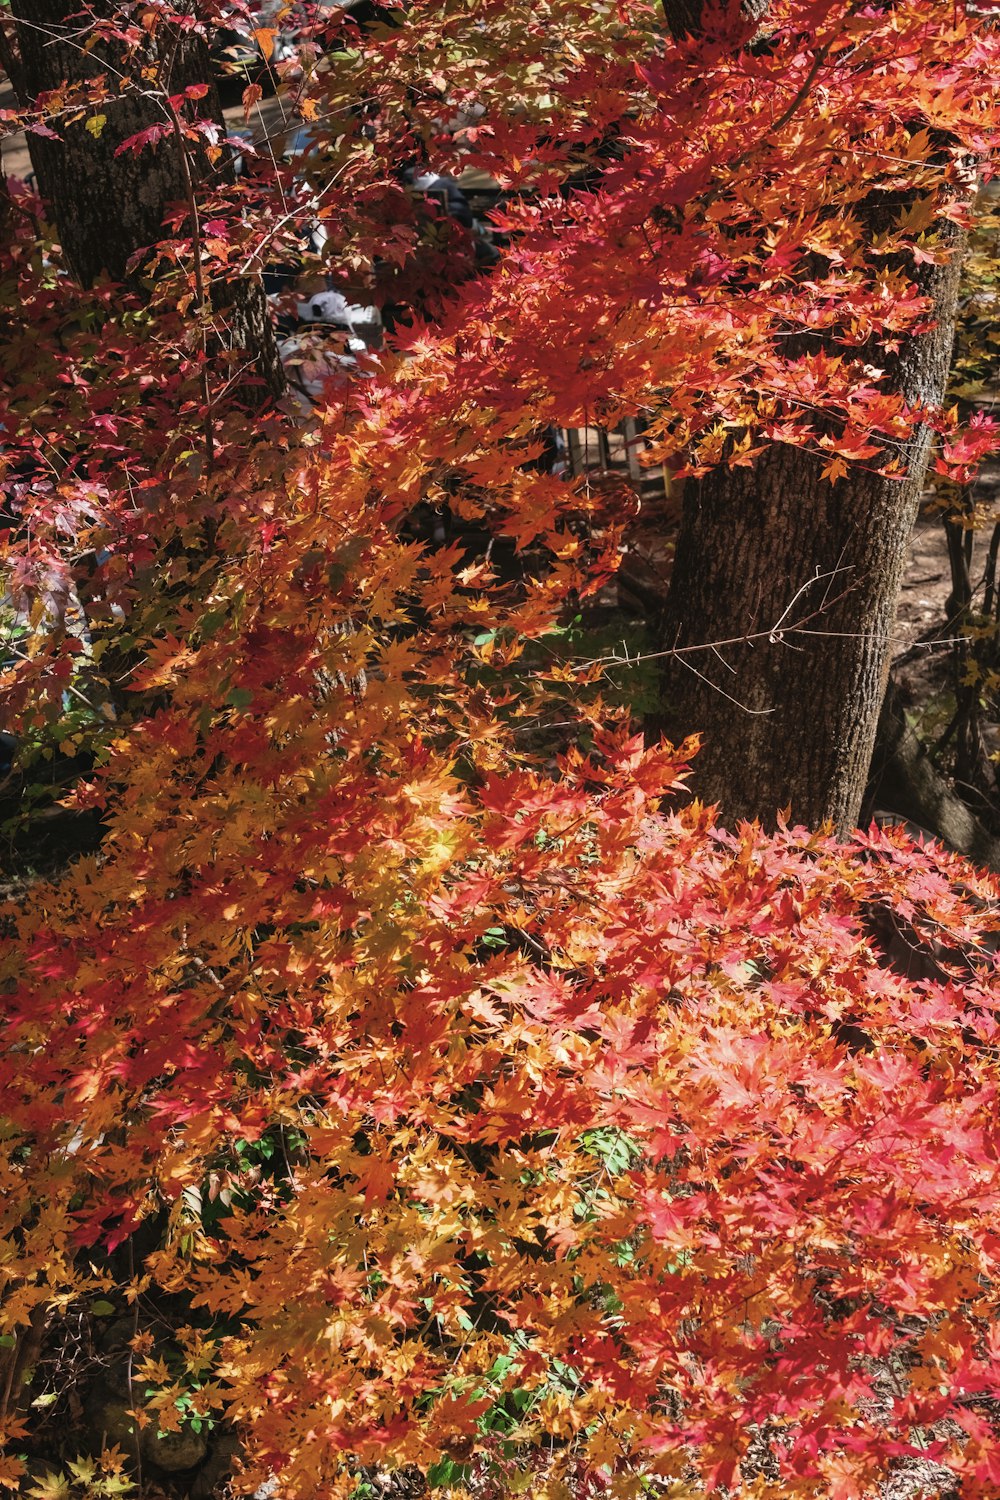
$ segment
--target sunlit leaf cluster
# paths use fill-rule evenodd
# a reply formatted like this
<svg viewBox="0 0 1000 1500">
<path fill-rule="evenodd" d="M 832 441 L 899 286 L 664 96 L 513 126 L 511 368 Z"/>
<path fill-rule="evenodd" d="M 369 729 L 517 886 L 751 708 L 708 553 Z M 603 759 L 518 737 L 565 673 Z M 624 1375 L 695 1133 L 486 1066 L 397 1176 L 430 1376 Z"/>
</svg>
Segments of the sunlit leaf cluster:
<svg viewBox="0 0 1000 1500">
<path fill-rule="evenodd" d="M 11 632 L 4 683 L 17 730 L 89 757 L 66 800 L 102 817 L 101 849 L 5 897 L 0 1048 L 0 1349 L 77 1307 L 134 1313 L 135 1421 L 235 1427 L 244 1442 L 240 1492 L 277 1477 L 281 1495 L 365 1495 L 366 1474 L 415 1465 L 449 1494 L 870 1496 L 889 1471 L 946 1464 L 969 1500 L 996 1494 L 999 1285 L 997 883 L 896 833 L 859 834 L 849 845 L 795 828 L 726 830 L 682 789 L 694 745 L 646 747 L 624 713 L 597 697 L 600 664 L 582 669 L 575 723 L 549 723 L 574 673 L 537 644 L 611 576 L 635 497 L 624 483 L 589 487 L 530 467 L 541 427 L 647 416 L 651 457 L 683 473 L 750 461 L 764 440 L 804 445 L 835 479 L 857 464 L 886 467 L 915 422 L 948 423 L 887 390 L 880 359 L 929 317 L 918 268 L 950 252 L 971 200 L 969 160 L 993 148 L 999 37 L 980 18 L 935 0 L 884 8 L 780 0 L 761 31 L 726 12 L 698 39 L 675 44 L 646 5 L 448 3 L 411 5 L 401 26 L 349 32 L 339 53 L 300 57 L 280 81 L 291 119 L 314 131 L 305 168 L 274 159 L 234 185 L 205 183 L 200 242 L 180 209 L 146 284 L 81 292 L 64 276 L 28 189 L 16 188 L 0 266 Z M 192 330 L 193 258 L 219 283 L 300 248 L 304 224 L 327 227 L 326 267 L 345 289 L 409 308 L 395 339 L 311 411 L 248 415 Z M 399 178 L 414 153 L 436 168 L 488 170 L 512 195 L 495 217 L 510 243 L 493 275 L 462 280 Z M 8 1389 L 4 1483 L 20 1483 L 34 1417 Z M 115 45 L 137 47 L 178 18 L 153 0 L 122 21 Z M 101 79 L 27 121 L 50 131 L 122 85 Z M 994 441 L 985 428 L 953 438 L 959 465 Z M 170 1351 L 149 1330 L 148 1309 L 170 1310 Z M 71 1479 L 53 1475 L 31 1494 L 60 1500 Z M 455 526 L 443 543 L 425 522 L 445 512 Z"/>
</svg>

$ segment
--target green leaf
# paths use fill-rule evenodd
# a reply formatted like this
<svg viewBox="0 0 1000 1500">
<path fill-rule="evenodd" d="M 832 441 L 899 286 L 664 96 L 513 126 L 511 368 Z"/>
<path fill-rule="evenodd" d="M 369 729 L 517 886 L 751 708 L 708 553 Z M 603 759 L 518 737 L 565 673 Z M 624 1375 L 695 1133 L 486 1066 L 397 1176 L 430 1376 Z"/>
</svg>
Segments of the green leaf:
<svg viewBox="0 0 1000 1500">
<path fill-rule="evenodd" d="M 611 1175 L 619 1175 L 630 1168 L 641 1154 L 641 1150 L 635 1141 L 615 1127 L 603 1127 L 586 1133 L 582 1136 L 582 1143 L 587 1150 L 600 1159 Z"/>
<path fill-rule="evenodd" d="M 441 1459 L 427 1470 L 427 1482 L 429 1488 L 440 1488 L 461 1483 L 467 1475 L 468 1466 L 457 1462 L 446 1455 L 442 1455 Z"/>
<path fill-rule="evenodd" d="M 203 615 L 199 623 L 200 634 L 203 640 L 209 639 L 219 628 L 226 619 L 227 611 L 223 608 L 211 609 Z"/>
</svg>

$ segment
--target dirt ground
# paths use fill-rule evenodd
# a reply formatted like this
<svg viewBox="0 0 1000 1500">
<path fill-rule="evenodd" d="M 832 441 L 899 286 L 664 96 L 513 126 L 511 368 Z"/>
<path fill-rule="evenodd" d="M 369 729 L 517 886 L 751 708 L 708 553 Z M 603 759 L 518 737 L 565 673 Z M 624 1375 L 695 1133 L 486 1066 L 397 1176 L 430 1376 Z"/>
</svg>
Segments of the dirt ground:
<svg viewBox="0 0 1000 1500">
<path fill-rule="evenodd" d="M 954 664 L 953 652 L 943 642 L 928 651 L 915 650 L 915 643 L 931 628 L 946 621 L 951 579 L 944 529 L 938 520 L 922 518 L 914 529 L 905 579 L 898 607 L 894 657 L 907 653 L 896 671 L 906 701 L 914 706 L 914 717 L 918 719 L 924 738 L 932 741 L 940 733 L 955 701 L 952 695 Z M 971 577 L 974 588 L 981 582 L 989 534 L 988 530 L 975 536 Z M 1000 759 L 1000 723 L 990 722 L 983 726 L 986 751 L 995 759 Z M 1000 804 L 996 814 L 1000 820 Z"/>
<path fill-rule="evenodd" d="M 944 529 L 940 520 L 925 513 L 918 518 L 911 537 L 903 585 L 898 606 L 893 641 L 893 656 L 897 657 L 915 645 L 919 638 L 944 619 L 946 603 L 951 590 L 951 578 Z"/>
</svg>

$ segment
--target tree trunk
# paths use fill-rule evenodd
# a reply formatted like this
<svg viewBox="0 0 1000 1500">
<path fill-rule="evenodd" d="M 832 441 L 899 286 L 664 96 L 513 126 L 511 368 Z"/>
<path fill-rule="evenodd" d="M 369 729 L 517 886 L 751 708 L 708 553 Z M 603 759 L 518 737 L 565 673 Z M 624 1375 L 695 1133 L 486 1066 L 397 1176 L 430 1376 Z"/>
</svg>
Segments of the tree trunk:
<svg viewBox="0 0 1000 1500">
<path fill-rule="evenodd" d="M 28 132 L 28 145 L 40 193 L 51 209 L 67 265 L 81 285 L 88 286 L 104 271 L 116 280 L 126 279 L 133 256 L 162 240 L 164 214 L 170 205 L 189 200 L 189 172 L 194 183 L 211 168 L 205 154 L 187 155 L 172 136 L 139 152 L 115 153 L 124 141 L 146 129 L 170 121 L 163 97 L 193 84 L 210 84 L 209 93 L 197 103 L 198 114 L 223 122 L 217 91 L 210 81 L 209 57 L 204 41 L 163 23 L 150 39 L 144 63 L 155 70 L 156 86 L 138 82 L 136 62 L 111 42 L 93 46 L 80 22 L 79 0 L 11 0 L 18 54 L 15 63 L 21 106 L 31 105 L 40 95 L 107 74 L 109 98 L 74 122 L 52 121 L 57 139 Z M 211 287 L 212 309 L 223 315 L 215 319 L 219 349 L 250 356 L 266 388 L 276 395 L 284 386 L 267 304 L 258 277 Z M 107 0 L 90 6 L 95 17 L 109 18 L 117 8 Z M 224 181 L 231 168 L 221 160 L 211 167 L 216 181 Z M 106 117 L 99 131 L 90 130 L 98 113 Z"/>
<path fill-rule="evenodd" d="M 726 820 L 758 817 L 771 822 L 777 810 L 790 806 L 793 818 L 814 827 L 828 818 L 842 832 L 855 825 L 866 783 L 890 657 L 891 635 L 906 549 L 927 465 L 929 434 L 920 430 L 909 445 L 907 478 L 893 481 L 859 470 L 834 484 L 820 478 L 821 462 L 812 452 L 774 444 L 752 469 L 720 470 L 687 488 L 663 627 L 663 647 L 704 647 L 669 662 L 663 678 L 663 721 L 671 735 L 699 729 L 706 740 L 696 762 L 693 786 L 701 797 L 720 803 Z M 942 318 L 935 333 L 911 341 L 920 364 L 943 394 L 953 326 Z M 713 649 L 710 644 L 743 636 L 747 640 Z"/>
<path fill-rule="evenodd" d="M 12 209 L 3 162 L 3 143 L 0 139 L 0 251 L 5 247 L 11 232 Z"/>
<path fill-rule="evenodd" d="M 690 785 L 702 799 L 719 803 L 725 821 L 757 818 L 772 825 L 777 811 L 789 807 L 794 820 L 814 827 L 829 819 L 841 834 L 855 826 L 863 797 L 887 677 L 893 624 L 904 559 L 930 454 L 930 432 L 917 429 L 904 452 L 906 478 L 891 480 L 858 468 L 835 484 L 821 478 L 820 458 L 804 449 L 774 443 L 751 468 L 719 469 L 686 487 L 674 567 L 661 625 L 660 646 L 685 652 L 665 664 L 657 726 L 676 738 L 697 730 L 705 738 Z M 943 398 L 950 364 L 961 257 L 961 233 L 951 224 L 940 226 L 943 240 L 951 239 L 954 254 L 946 266 L 921 265 L 914 278 L 933 302 L 938 322 L 929 332 L 905 340 L 903 351 L 888 364 L 891 387 L 913 401 L 934 405 Z M 671 20 L 673 0 L 665 0 L 666 14 L 677 37 L 692 30 L 692 5 L 686 0 Z M 886 210 L 872 199 L 867 217 L 874 233 Z"/>
</svg>

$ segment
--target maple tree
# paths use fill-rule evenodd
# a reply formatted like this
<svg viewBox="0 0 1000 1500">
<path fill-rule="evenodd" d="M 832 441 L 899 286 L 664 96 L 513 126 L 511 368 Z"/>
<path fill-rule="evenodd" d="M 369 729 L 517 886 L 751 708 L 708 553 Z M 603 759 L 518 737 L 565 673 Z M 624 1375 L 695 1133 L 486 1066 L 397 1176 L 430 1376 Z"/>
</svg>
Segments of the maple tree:
<svg viewBox="0 0 1000 1500">
<path fill-rule="evenodd" d="M 737 452 L 756 432 L 760 456 L 752 466 L 718 465 L 688 488 L 661 635 L 666 647 L 727 640 L 726 648 L 667 660 L 666 725 L 699 724 L 707 737 L 697 785 L 732 816 L 765 816 L 780 804 L 812 825 L 828 819 L 844 831 L 858 821 L 891 654 L 891 636 L 905 553 L 931 457 L 933 423 L 947 387 L 965 230 L 975 186 L 971 136 L 921 114 L 919 68 L 941 65 L 930 48 L 914 69 L 902 17 L 858 52 L 849 14 L 829 17 L 823 38 L 810 38 L 800 61 L 808 85 L 827 94 L 822 107 L 773 141 L 766 137 L 746 165 L 768 177 L 794 162 L 800 193 L 803 172 L 816 174 L 808 200 L 811 223 L 770 231 L 771 196 L 743 194 L 739 226 L 768 258 L 767 286 L 808 283 L 811 301 L 785 322 L 782 365 L 796 381 L 802 402 L 847 375 L 852 402 L 870 379 L 903 419 L 892 437 L 873 430 L 848 409 L 824 413 L 813 446 L 790 441 L 765 377 L 728 444 Z M 857 317 L 845 285 L 869 282 L 890 302 L 899 277 L 924 310 L 901 338 L 891 314 Z M 688 6 L 671 7 L 665 8 L 674 32 L 683 39 L 701 23 Z M 858 70 L 870 72 L 869 86 L 858 90 Z M 848 82 L 836 56 L 851 57 Z"/>
<path fill-rule="evenodd" d="M 12 7 L 16 55 L 7 50 L 9 66 L 22 107 L 45 100 L 44 113 L 30 117 L 28 138 L 39 190 L 53 211 L 65 264 L 86 285 L 106 271 L 117 280 L 138 275 L 142 259 L 160 240 L 167 206 L 186 203 L 185 239 L 195 247 L 202 237 L 197 185 L 233 179 L 233 166 L 204 34 L 182 25 L 124 29 L 115 4 L 88 9 L 89 33 L 81 46 L 75 0 L 16 0 Z M 249 361 L 272 394 L 280 393 L 282 379 L 269 314 L 258 277 L 224 281 L 202 277 L 196 259 L 192 292 L 203 322 L 211 312 L 211 341 L 204 329 L 205 355 L 223 356 L 224 373 L 239 383 Z M 109 92 L 108 78 L 128 84 Z M 98 107 L 81 107 L 95 94 Z M 184 253 L 176 241 L 172 253 Z"/>
<path fill-rule="evenodd" d="M 64 276 L 32 192 L 14 183 L 4 229 L 6 569 L 19 615 L 3 687 L 25 746 L 76 757 L 73 807 L 100 815 L 101 848 L 4 899 L 0 1260 L 5 1485 L 42 1481 L 31 1369 L 70 1311 L 132 1316 L 124 1450 L 103 1455 L 112 1481 L 148 1431 L 219 1422 L 240 1432 L 239 1490 L 364 1495 L 367 1473 L 414 1465 L 452 1494 L 873 1494 L 888 1472 L 984 1498 L 997 1492 L 997 882 L 900 834 L 724 827 L 700 801 L 677 802 L 697 744 L 650 746 L 602 696 L 602 663 L 567 663 L 552 646 L 567 601 L 591 597 L 612 573 L 635 498 L 626 484 L 569 483 L 534 464 L 542 427 L 646 413 L 652 454 L 681 470 L 739 472 L 766 440 L 832 465 L 830 494 L 933 418 L 871 364 L 875 342 L 916 336 L 930 313 L 918 268 L 941 258 L 968 196 L 962 154 L 992 147 L 994 31 L 938 0 L 891 9 L 784 2 L 766 46 L 732 8 L 671 43 L 652 8 L 555 1 L 524 9 L 451 0 L 370 27 L 326 15 L 340 41 L 321 57 L 305 17 L 298 54 L 278 69 L 286 105 L 311 127 L 306 157 L 293 172 L 275 151 L 243 178 L 198 181 L 198 235 L 184 196 L 154 253 L 163 273 L 125 286 Z M 320 219 L 328 275 L 402 309 L 390 346 L 336 369 L 309 415 L 270 405 L 249 419 L 203 332 L 222 316 L 197 283 L 226 286 L 302 249 L 303 229 Z M 499 213 L 511 244 L 491 277 L 470 277 L 461 245 L 400 183 L 413 157 L 441 168 L 475 164 L 512 191 Z M 132 81 L 94 72 L 65 96 L 35 98 L 10 122 L 56 132 L 96 117 Z M 115 46 L 137 48 L 219 22 L 222 11 L 148 2 L 114 11 Z M 844 209 L 874 191 L 845 142 L 860 142 L 905 207 L 872 254 L 853 247 Z M 993 439 L 987 425 L 948 434 L 940 461 L 960 473 Z M 788 333 L 816 326 L 854 352 L 799 352 Z M 115 151 L 203 150 L 142 128 Z M 426 541 L 428 507 L 457 519 L 452 540 Z"/>
</svg>

